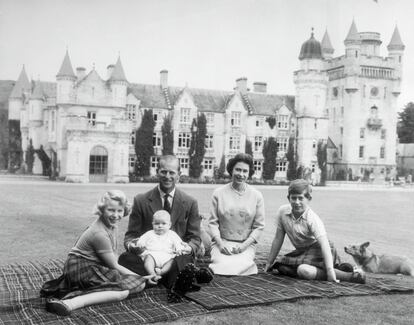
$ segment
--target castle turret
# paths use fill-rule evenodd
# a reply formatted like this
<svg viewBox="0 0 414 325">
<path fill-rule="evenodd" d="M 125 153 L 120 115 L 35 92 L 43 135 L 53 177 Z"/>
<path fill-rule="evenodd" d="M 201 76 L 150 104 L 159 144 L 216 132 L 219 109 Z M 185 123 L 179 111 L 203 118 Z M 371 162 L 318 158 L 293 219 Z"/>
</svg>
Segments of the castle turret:
<svg viewBox="0 0 414 325">
<path fill-rule="evenodd" d="M 74 72 L 69 56 L 68 52 L 67 50 L 60 69 L 56 76 L 57 84 L 57 95 L 56 102 L 57 104 L 64 103 L 72 103 L 74 100 L 74 86 L 77 78 Z"/>
<path fill-rule="evenodd" d="M 400 35 L 399 31 L 397 26 L 396 25 L 390 42 L 387 47 L 388 51 L 388 56 L 394 59 L 395 65 L 395 77 L 401 79 L 402 77 L 402 69 L 403 57 L 405 46 L 402 41 Z"/>
<path fill-rule="evenodd" d="M 9 108 L 8 112 L 9 116 L 8 115 L 9 120 L 20 120 L 21 109 L 23 108 L 24 102 L 25 97 L 29 94 L 31 87 L 29 80 L 26 73 L 24 64 L 22 70 L 10 94 L 9 99 Z"/>
<path fill-rule="evenodd" d="M 115 106 L 126 107 L 127 88 L 128 82 L 125 76 L 124 70 L 119 56 L 118 59 L 114 67 L 109 80 L 108 80 L 112 91 L 113 105 Z"/>
<path fill-rule="evenodd" d="M 326 30 L 321 43 L 322 53 L 323 57 L 326 59 L 330 59 L 333 57 L 334 49 L 332 46 L 327 30 Z"/>
<path fill-rule="evenodd" d="M 316 151 L 318 141 L 327 141 L 328 135 L 328 118 L 325 113 L 327 86 L 328 81 L 327 74 L 323 66 L 324 59 L 322 55 L 322 50 L 321 43 L 315 39 L 312 31 L 310 39 L 303 43 L 299 57 L 301 69 L 295 72 L 294 80 L 296 87 L 296 92 L 295 107 L 297 114 L 297 152 L 299 165 L 310 168 L 315 169 L 317 164 Z"/>
<path fill-rule="evenodd" d="M 360 54 L 360 46 L 361 44 L 360 37 L 357 30 L 356 25 L 354 20 L 353 20 L 347 36 L 345 40 L 344 39 L 344 44 L 346 48 L 346 56 L 348 57 L 352 57 L 357 58 Z"/>
</svg>

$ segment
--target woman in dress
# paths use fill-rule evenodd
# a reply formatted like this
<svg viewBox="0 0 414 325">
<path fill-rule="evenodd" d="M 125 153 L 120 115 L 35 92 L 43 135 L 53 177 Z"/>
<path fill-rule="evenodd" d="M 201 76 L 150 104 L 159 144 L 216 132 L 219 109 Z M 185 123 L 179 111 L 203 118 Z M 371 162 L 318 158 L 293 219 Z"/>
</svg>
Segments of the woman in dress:
<svg viewBox="0 0 414 325">
<path fill-rule="evenodd" d="M 254 173 L 252 156 L 244 153 L 239 153 L 234 158 L 230 159 L 226 167 L 227 171 L 231 177 L 231 182 L 218 188 L 213 192 L 212 199 L 209 222 L 209 232 L 212 238 L 211 263 L 209 266 L 215 274 L 228 275 L 246 275 L 257 274 L 258 270 L 254 260 L 256 249 L 256 245 L 263 231 L 265 219 L 264 202 L 262 194 L 246 182 Z"/>
</svg>

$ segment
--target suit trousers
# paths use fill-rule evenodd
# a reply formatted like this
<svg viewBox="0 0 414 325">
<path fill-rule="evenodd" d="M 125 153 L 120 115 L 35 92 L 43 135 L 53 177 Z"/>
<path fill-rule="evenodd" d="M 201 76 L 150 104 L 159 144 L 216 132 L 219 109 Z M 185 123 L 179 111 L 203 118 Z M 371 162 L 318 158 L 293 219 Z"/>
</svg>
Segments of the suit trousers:
<svg viewBox="0 0 414 325">
<path fill-rule="evenodd" d="M 188 263 L 194 263 L 194 257 L 191 255 L 181 255 L 175 257 L 171 268 L 169 272 L 163 276 L 160 282 L 167 288 L 170 289 L 174 284 L 179 272 L 185 268 Z M 127 268 L 133 272 L 143 276 L 144 275 L 148 275 L 148 273 L 145 269 L 143 260 L 137 255 L 129 252 L 123 252 L 119 257 L 118 263 L 123 266 Z"/>
</svg>

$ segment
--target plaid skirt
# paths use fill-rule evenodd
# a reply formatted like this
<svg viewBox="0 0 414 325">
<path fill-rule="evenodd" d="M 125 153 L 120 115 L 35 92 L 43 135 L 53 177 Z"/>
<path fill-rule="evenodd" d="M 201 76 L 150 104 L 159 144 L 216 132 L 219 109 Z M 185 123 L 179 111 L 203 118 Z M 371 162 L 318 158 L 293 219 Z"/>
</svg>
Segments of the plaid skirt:
<svg viewBox="0 0 414 325">
<path fill-rule="evenodd" d="M 297 267 L 302 264 L 306 264 L 315 266 L 322 269 L 326 269 L 323 256 L 321 248 L 318 242 L 317 242 L 307 248 L 303 249 L 297 249 L 283 256 L 278 257 L 275 261 L 274 266 L 282 264 L 283 265 L 287 265 L 293 267 Z M 333 259 L 334 267 L 338 266 L 341 262 L 337 251 L 332 242 L 329 242 Z"/>
<path fill-rule="evenodd" d="M 63 269 L 63 273 L 59 278 L 48 281 L 44 283 L 40 291 L 41 297 L 53 297 L 61 299 L 66 299 L 92 292 L 107 291 L 117 291 L 130 290 L 131 294 L 142 290 L 141 285 L 145 283 L 145 279 L 139 275 L 123 275 L 117 270 L 109 268 L 98 263 L 84 258 L 73 255 L 69 255 L 66 261 Z"/>
</svg>

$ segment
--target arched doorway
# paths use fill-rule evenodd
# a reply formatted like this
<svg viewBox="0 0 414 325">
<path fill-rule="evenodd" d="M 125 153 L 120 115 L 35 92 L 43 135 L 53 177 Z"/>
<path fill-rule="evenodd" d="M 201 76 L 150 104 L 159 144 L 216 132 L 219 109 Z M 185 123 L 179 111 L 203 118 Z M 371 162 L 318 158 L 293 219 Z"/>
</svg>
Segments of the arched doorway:
<svg viewBox="0 0 414 325">
<path fill-rule="evenodd" d="M 106 149 L 102 146 L 95 146 L 91 151 L 89 161 L 89 182 L 106 182 L 107 180 L 108 154 Z"/>
</svg>

